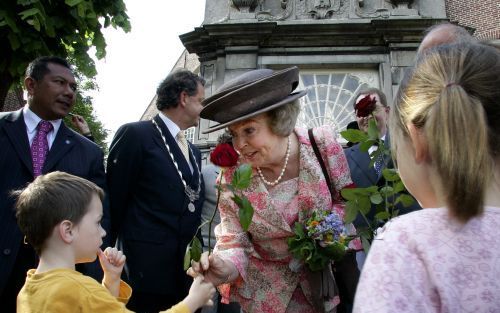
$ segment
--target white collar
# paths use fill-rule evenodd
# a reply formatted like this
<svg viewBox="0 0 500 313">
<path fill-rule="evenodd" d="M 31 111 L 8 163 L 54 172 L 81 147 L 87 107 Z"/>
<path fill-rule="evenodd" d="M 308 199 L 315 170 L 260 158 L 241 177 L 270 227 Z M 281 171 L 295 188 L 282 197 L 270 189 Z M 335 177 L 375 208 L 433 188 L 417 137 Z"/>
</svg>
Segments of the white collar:
<svg viewBox="0 0 500 313">
<path fill-rule="evenodd" d="M 159 117 L 160 117 L 167 127 L 169 131 L 174 138 L 176 138 L 177 135 L 181 130 L 177 124 L 167 117 L 164 113 L 160 111 L 159 113 Z"/>
<path fill-rule="evenodd" d="M 30 110 L 28 105 L 25 105 L 23 109 L 23 115 L 24 119 L 27 129 L 28 133 L 32 133 L 35 132 L 37 127 L 39 123 L 42 119 L 31 110 Z M 58 119 L 56 120 L 52 120 L 48 121 L 52 124 L 54 134 L 57 134 L 59 128 L 60 128 L 62 121 L 62 119 Z"/>
</svg>

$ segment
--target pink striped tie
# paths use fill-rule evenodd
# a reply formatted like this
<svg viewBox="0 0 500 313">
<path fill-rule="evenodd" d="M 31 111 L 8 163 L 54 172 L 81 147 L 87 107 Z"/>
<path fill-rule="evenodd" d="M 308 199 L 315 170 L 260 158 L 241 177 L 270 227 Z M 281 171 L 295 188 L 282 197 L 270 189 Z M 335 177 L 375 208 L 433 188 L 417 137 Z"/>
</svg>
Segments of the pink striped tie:
<svg viewBox="0 0 500 313">
<path fill-rule="evenodd" d="M 32 142 L 31 147 L 31 154 L 33 163 L 33 167 L 34 177 L 41 175 L 43 166 L 45 162 L 49 149 L 47 134 L 54 128 L 50 122 L 41 120 L 37 127 L 37 132 Z"/>
</svg>

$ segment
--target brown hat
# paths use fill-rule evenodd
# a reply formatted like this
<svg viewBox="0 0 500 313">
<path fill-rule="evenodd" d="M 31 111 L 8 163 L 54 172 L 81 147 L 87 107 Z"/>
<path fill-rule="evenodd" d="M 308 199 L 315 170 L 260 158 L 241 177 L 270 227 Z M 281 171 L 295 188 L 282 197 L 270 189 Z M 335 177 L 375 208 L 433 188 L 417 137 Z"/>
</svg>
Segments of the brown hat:
<svg viewBox="0 0 500 313">
<path fill-rule="evenodd" d="M 226 127 L 232 124 L 274 109 L 278 107 L 291 102 L 305 95 L 306 91 L 291 93 L 298 85 L 299 81 L 299 71 L 297 67 L 292 67 L 279 71 L 275 71 L 268 69 L 260 69 L 247 72 L 229 81 L 221 86 L 215 94 L 203 101 L 204 107 L 200 114 L 200 117 L 218 122 L 220 123 L 207 129 L 202 133 L 209 133 Z"/>
</svg>

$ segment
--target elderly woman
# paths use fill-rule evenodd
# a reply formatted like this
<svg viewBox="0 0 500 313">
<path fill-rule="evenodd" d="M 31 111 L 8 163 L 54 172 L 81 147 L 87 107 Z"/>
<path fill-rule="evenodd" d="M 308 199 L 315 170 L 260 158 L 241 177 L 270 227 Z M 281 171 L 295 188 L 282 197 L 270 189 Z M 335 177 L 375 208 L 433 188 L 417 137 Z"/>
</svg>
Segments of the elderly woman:
<svg viewBox="0 0 500 313">
<path fill-rule="evenodd" d="M 250 187 L 243 192 L 255 209 L 253 219 L 247 232 L 243 230 L 238 218 L 238 208 L 232 200 L 231 192 L 223 192 L 219 203 L 221 222 L 216 228 L 217 243 L 213 255 L 203 254 L 200 263 L 196 263 L 187 271 L 192 276 L 203 273 L 207 279 L 219 286 L 222 295 L 240 303 L 245 312 L 306 312 L 333 311 L 338 303 L 338 297 L 328 298 L 320 309 L 313 304 L 315 296 L 305 266 L 293 272 L 292 257 L 288 250 L 287 239 L 294 235 L 292 228 L 295 222 L 304 220 L 315 210 L 333 209 L 343 216 L 344 212 L 339 193 L 341 189 L 351 184 L 349 170 L 341 145 L 336 141 L 334 129 L 327 126 L 314 129 L 313 134 L 334 189 L 333 199 L 306 129 L 294 128 L 300 109 L 298 99 L 305 95 L 305 91 L 292 93 L 298 84 L 298 69 L 294 67 L 280 71 L 265 69 L 250 71 L 223 85 L 215 95 L 207 99 L 201 117 L 220 122 L 205 132 L 210 132 L 227 127 L 232 137 L 233 146 L 239 153 L 240 163 L 249 163 L 253 169 Z M 222 182 L 231 180 L 235 168 L 229 168 L 223 172 Z"/>
</svg>

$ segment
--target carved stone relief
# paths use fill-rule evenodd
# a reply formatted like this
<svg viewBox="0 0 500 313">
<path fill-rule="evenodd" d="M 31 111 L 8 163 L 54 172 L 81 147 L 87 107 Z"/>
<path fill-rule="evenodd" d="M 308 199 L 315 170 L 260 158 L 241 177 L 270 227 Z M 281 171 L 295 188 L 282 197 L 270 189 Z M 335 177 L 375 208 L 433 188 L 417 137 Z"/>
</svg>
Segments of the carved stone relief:
<svg viewBox="0 0 500 313">
<path fill-rule="evenodd" d="M 258 3 L 258 0 L 231 0 L 232 3 L 234 7 L 238 9 L 241 13 L 246 13 L 253 12 L 255 9 Z"/>
<path fill-rule="evenodd" d="M 411 7 L 411 6 L 414 1 L 412 0 L 392 0 L 388 1 L 393 4 L 393 10 L 391 11 L 391 15 L 396 16 L 413 16 L 418 15 L 418 11 L 412 8 Z"/>
<path fill-rule="evenodd" d="M 390 15 L 390 9 L 384 5 L 386 1 L 380 0 L 375 1 L 365 0 L 351 0 L 351 3 L 354 8 L 355 15 L 362 18 L 388 18 Z"/>
<path fill-rule="evenodd" d="M 345 17 L 346 9 L 348 6 L 348 1 L 344 0 L 295 0 L 296 4 L 296 19 L 327 19 Z"/>
<path fill-rule="evenodd" d="M 388 18 L 391 16 L 419 16 L 418 11 L 413 7 L 416 7 L 413 0 L 351 0 L 351 5 L 354 9 L 353 11 L 357 17 L 366 18 Z"/>
<path fill-rule="evenodd" d="M 293 10 L 293 1 L 285 0 L 278 0 L 280 6 L 281 12 L 275 15 L 272 14 L 271 8 L 265 7 L 265 0 L 260 0 L 260 6 L 259 4 L 260 11 L 256 14 L 256 18 L 260 21 L 277 21 L 284 20 L 288 19 L 291 15 Z"/>
</svg>

